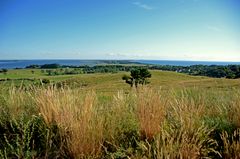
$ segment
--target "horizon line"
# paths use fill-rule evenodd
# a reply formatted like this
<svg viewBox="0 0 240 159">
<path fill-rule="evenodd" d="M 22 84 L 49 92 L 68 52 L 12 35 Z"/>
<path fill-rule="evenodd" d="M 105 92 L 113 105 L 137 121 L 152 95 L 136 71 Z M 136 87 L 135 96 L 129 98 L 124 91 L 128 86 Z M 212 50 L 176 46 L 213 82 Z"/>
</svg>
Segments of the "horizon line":
<svg viewBox="0 0 240 159">
<path fill-rule="evenodd" d="M 23 59 L 19 58 L 21 59 L 0 59 L 0 61 L 14 61 L 27 60 L 25 61 L 30 60 L 37 60 L 35 61 L 40 60 L 76 60 L 74 61 L 80 60 L 85 61 L 83 60 L 88 61 L 98 61 L 96 60 L 103 61 L 137 61 L 141 60 L 146 61 L 184 61 L 189 62 L 187 61 L 192 62 L 223 62 L 223 63 L 225 62 L 240 63 L 240 61 L 233 61 L 225 60 L 227 61 L 215 60 L 196 60 L 180 59 L 84 59 L 68 58 L 37 58 L 27 59 Z"/>
</svg>

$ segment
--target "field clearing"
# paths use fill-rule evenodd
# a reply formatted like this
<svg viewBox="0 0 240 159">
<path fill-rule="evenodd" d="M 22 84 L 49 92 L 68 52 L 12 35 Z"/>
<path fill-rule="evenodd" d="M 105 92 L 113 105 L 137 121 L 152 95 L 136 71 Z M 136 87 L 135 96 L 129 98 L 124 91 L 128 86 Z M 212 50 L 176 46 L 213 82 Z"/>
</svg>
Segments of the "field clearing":
<svg viewBox="0 0 240 159">
<path fill-rule="evenodd" d="M 99 92 L 116 92 L 119 90 L 130 90 L 130 86 L 121 79 L 124 74 L 129 74 L 129 72 L 109 73 L 82 74 L 72 75 L 63 75 L 49 76 L 45 73 L 43 73 L 38 69 L 22 69 L 20 70 L 11 70 L 5 75 L 0 73 L 0 79 L 11 79 L 8 81 L 1 81 L 0 84 L 3 86 L 15 85 L 19 85 L 25 82 L 27 85 L 31 84 L 31 81 L 26 81 L 26 79 L 49 79 L 53 83 L 62 83 L 72 88 L 80 88 L 85 90 L 89 90 L 93 89 Z M 152 88 L 166 90 L 172 89 L 191 88 L 196 87 L 210 89 L 228 90 L 234 88 L 240 88 L 240 79 L 233 79 L 213 78 L 198 76 L 192 76 L 180 73 L 165 71 L 154 70 L 150 72 L 152 73 L 152 78 L 150 78 L 150 84 L 149 84 Z M 31 72 L 34 71 L 34 73 Z"/>
<path fill-rule="evenodd" d="M 55 80 L 63 79 L 67 77 L 69 77 L 67 78 L 71 77 L 75 75 L 67 75 L 51 76 L 47 75 L 47 73 L 46 72 L 42 73 L 41 70 L 42 69 L 11 69 L 9 70 L 8 70 L 7 74 L 0 73 L 0 79 L 7 79 L 5 78 L 13 79 L 30 78 L 35 78 L 39 79 L 40 78 L 51 78 L 49 79 L 53 78 Z M 44 70 L 49 70 L 47 69 L 43 69 Z"/>
</svg>

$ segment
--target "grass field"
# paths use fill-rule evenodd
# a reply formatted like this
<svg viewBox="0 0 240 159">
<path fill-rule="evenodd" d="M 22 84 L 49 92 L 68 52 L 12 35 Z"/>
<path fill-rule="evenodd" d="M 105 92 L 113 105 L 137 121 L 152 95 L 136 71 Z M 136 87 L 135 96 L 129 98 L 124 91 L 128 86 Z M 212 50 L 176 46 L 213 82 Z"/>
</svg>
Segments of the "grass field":
<svg viewBox="0 0 240 159">
<path fill-rule="evenodd" d="M 126 72 L 114 73 L 103 73 L 87 74 L 69 75 L 65 75 L 49 76 L 45 73 L 41 73 L 41 70 L 37 69 L 23 69 L 21 70 L 10 70 L 6 75 L 0 73 L 0 79 L 11 79 L 8 81 L 1 81 L 2 85 L 11 83 L 16 83 L 17 85 L 24 81 L 24 79 L 50 79 L 51 83 L 62 82 L 69 86 L 73 88 L 79 88 L 92 89 L 103 92 L 106 91 L 119 91 L 119 89 L 129 89 L 129 86 L 121 79 L 124 74 L 130 74 Z M 161 88 L 162 89 L 171 89 L 191 87 L 199 87 L 209 89 L 213 88 L 218 89 L 227 90 L 233 88 L 240 88 L 240 79 L 234 79 L 236 80 L 228 79 L 210 78 L 206 77 L 194 76 L 172 72 L 164 71 L 155 71 L 151 71 L 152 75 L 150 86 L 157 89 Z M 34 71 L 34 73 L 31 72 Z"/>
<path fill-rule="evenodd" d="M 157 71 L 151 71 L 152 77 L 148 86 L 132 88 L 120 78 L 128 72 L 122 72 L 111 74 L 90 74 L 47 76 L 39 70 L 34 70 L 34 74 L 29 70 L 11 70 L 6 74 L 0 74 L 0 79 L 9 79 L 0 83 L 0 158 L 135 158 L 168 158 L 172 159 L 179 158 L 240 158 L 240 90 L 240 80 L 234 80 L 192 76 L 173 72 Z M 50 84 L 33 86 L 34 81 L 24 81 L 29 78 L 42 79 L 50 79 L 52 84 L 61 83 L 62 87 L 55 87 Z"/>
</svg>

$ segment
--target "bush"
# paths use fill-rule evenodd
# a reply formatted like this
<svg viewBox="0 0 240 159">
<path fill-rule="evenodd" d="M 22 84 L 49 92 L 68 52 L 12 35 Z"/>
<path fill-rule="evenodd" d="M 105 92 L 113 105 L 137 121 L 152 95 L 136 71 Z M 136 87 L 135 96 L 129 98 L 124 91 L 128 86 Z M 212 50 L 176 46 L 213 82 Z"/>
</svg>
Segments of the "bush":
<svg viewBox="0 0 240 159">
<path fill-rule="evenodd" d="M 45 84 L 49 84 L 50 82 L 50 80 L 48 79 L 43 79 L 42 78 L 41 83 Z"/>
</svg>

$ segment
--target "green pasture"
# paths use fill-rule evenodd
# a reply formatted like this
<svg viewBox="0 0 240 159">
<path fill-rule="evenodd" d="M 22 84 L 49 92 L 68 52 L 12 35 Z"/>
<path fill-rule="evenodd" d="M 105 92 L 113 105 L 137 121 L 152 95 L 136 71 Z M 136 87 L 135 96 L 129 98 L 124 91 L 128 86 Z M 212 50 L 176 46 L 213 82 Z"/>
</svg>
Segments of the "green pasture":
<svg viewBox="0 0 240 159">
<path fill-rule="evenodd" d="M 74 75 L 61 75 L 49 76 L 46 72 L 43 72 L 39 69 L 15 69 L 13 70 L 9 70 L 6 74 L 0 73 L 0 80 L 1 78 L 0 85 L 2 86 L 17 85 L 17 86 L 22 84 L 29 85 L 34 84 L 34 80 L 49 79 L 53 83 L 60 83 L 68 86 L 72 88 L 77 88 L 89 90 L 89 89 L 93 89 L 97 91 L 104 92 L 115 92 L 119 90 L 127 90 L 131 87 L 122 80 L 122 76 L 125 74 L 129 74 L 129 72 L 109 73 L 80 74 Z M 173 72 L 155 70 L 151 71 L 152 77 L 150 80 L 150 86 L 157 89 L 169 90 L 170 89 L 178 89 L 192 87 L 196 87 L 210 89 L 230 90 L 233 88 L 240 88 L 240 79 L 235 79 L 213 78 L 198 76 L 192 76 L 185 74 Z"/>
</svg>

